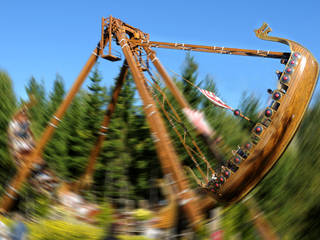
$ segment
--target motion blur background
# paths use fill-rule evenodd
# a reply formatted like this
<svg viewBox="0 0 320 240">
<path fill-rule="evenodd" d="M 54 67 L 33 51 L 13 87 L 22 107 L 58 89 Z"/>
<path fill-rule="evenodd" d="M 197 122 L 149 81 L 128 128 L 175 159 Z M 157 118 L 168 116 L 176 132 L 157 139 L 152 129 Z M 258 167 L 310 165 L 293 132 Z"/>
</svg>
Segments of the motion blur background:
<svg viewBox="0 0 320 240">
<path fill-rule="evenodd" d="M 300 42 L 320 60 L 320 35 L 317 29 L 319 22 L 319 2 L 315 1 L 228 1 L 200 1 L 196 2 L 170 1 L 153 2 L 149 1 L 3 1 L 1 5 L 0 26 L 0 137 L 0 191 L 2 196 L 4 186 L 15 173 L 15 166 L 8 151 L 6 134 L 9 121 L 28 94 L 33 94 L 38 102 L 30 112 L 33 133 L 37 139 L 60 103 L 100 38 L 101 17 L 113 16 L 150 34 L 150 40 L 278 51 L 289 51 L 288 47 L 280 44 L 263 41 L 256 38 L 253 32 L 266 21 L 274 31 L 270 34 Z M 201 53 L 187 53 L 180 51 L 158 49 L 158 57 L 176 80 L 189 101 L 193 102 L 193 107 L 204 111 L 211 125 L 226 139 L 226 145 L 231 148 L 245 141 L 249 133 L 247 124 L 220 109 L 216 109 L 194 89 L 189 89 L 173 71 L 209 90 L 213 90 L 229 105 L 239 108 L 254 120 L 266 104 L 268 99 L 267 88 L 275 88 L 277 80 L 275 71 L 284 67 L 277 60 Z M 319 122 L 320 112 L 318 87 L 298 132 L 285 153 L 270 173 L 251 194 L 280 239 L 320 239 L 320 189 L 319 185 L 320 129 Z M 154 182 L 161 174 L 160 168 L 138 96 L 130 75 L 122 93 L 97 165 L 92 188 L 85 198 L 104 206 L 109 217 L 110 203 L 119 199 L 125 199 L 158 201 L 158 194 Z M 91 148 L 93 144 L 121 62 L 115 63 L 100 60 L 66 114 L 65 119 L 45 150 L 44 159 L 60 178 L 71 180 L 76 179 L 83 171 Z M 221 225 L 225 239 L 261 239 L 248 212 L 248 207 L 242 202 L 222 210 Z M 17 211 L 46 219 L 49 206 L 48 200 L 42 196 L 37 196 L 27 186 Z M 178 140 L 173 138 L 182 161 L 189 161 Z M 43 239 L 40 234 L 35 229 L 33 239 Z M 113 221 L 104 219 L 102 224 Z M 87 239 L 99 238 L 98 234 Z"/>
</svg>

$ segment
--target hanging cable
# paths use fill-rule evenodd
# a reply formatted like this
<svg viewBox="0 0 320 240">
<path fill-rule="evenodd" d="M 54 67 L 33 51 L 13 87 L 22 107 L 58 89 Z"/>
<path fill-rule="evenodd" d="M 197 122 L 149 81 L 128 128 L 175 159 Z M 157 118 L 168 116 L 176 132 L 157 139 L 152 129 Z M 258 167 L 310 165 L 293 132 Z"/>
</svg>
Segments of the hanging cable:
<svg viewBox="0 0 320 240">
<path fill-rule="evenodd" d="M 214 171 L 211 167 L 210 163 L 209 163 L 204 155 L 197 144 L 192 136 L 188 131 L 182 120 L 172 105 L 169 101 L 166 95 L 162 90 L 156 79 L 154 79 L 154 77 L 150 71 L 151 70 L 147 70 L 151 78 L 156 86 L 156 90 L 162 95 L 164 100 L 166 100 L 167 103 L 170 108 L 173 112 L 176 118 L 175 119 L 176 122 L 184 129 L 186 129 L 186 134 L 191 138 L 192 142 L 192 143 L 197 150 L 199 155 L 202 160 L 206 162 L 206 163 L 209 167 L 212 173 L 214 173 Z M 191 151 L 197 152 L 191 148 L 189 148 L 193 150 Z M 168 113 L 169 114 L 172 118 L 172 114 Z"/>
<path fill-rule="evenodd" d="M 212 169 L 210 164 L 207 160 L 202 152 L 199 147 L 194 140 L 191 135 L 187 130 L 180 117 L 175 110 L 169 101 L 165 93 L 162 91 L 160 86 L 157 81 L 152 74 L 148 68 L 147 71 L 152 79 L 154 84 L 152 84 L 147 78 L 147 80 L 151 85 L 153 89 L 151 90 L 156 90 L 162 95 L 163 99 L 162 104 L 159 98 L 154 94 L 154 96 L 162 109 L 164 113 L 170 124 L 173 124 L 172 118 L 173 118 L 172 114 L 168 113 L 165 108 L 164 102 L 166 102 L 175 115 L 175 121 L 184 128 L 185 132 L 184 131 L 184 136 L 183 138 L 174 125 L 172 125 L 181 142 L 184 146 L 187 152 L 190 156 L 192 160 L 196 160 L 195 159 L 192 154 L 192 152 L 197 153 L 197 156 L 206 163 L 207 166 L 214 175 L 214 170 Z M 190 136 L 192 140 L 192 143 L 197 150 L 198 151 L 196 151 L 186 144 L 185 139 L 186 136 Z M 196 166 L 200 166 L 198 162 L 195 162 Z M 202 171 L 202 176 L 204 176 L 204 174 Z"/>
<path fill-rule="evenodd" d="M 251 123 L 253 123 L 249 118 L 241 113 L 240 110 L 236 109 L 234 109 L 226 104 L 218 97 L 212 92 L 208 91 L 197 86 L 193 83 L 179 74 L 174 71 L 170 69 L 168 70 L 170 71 L 192 86 L 196 88 L 205 96 L 216 106 L 227 109 L 233 112 L 235 116 L 239 116 L 244 119 Z"/>
<path fill-rule="evenodd" d="M 164 114 L 171 125 L 173 129 L 179 138 L 181 143 L 182 143 L 187 152 L 189 156 L 196 166 L 203 178 L 205 179 L 206 183 L 208 183 L 208 179 L 207 178 L 200 167 L 199 163 L 196 160 L 189 149 L 189 148 L 185 141 L 175 126 L 172 120 L 165 109 L 164 105 L 162 103 L 161 105 L 160 99 L 155 95 L 157 94 L 153 94 L 153 96 L 158 104 L 159 104 Z M 152 88 L 153 87 L 149 86 L 151 89 L 152 91 Z"/>
</svg>

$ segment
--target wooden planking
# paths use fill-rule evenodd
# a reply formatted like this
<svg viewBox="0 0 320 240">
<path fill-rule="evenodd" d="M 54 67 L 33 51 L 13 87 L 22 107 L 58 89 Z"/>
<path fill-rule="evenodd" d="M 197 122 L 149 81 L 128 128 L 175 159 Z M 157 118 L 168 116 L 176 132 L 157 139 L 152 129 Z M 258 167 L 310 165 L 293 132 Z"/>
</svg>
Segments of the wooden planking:
<svg viewBox="0 0 320 240">
<path fill-rule="evenodd" d="M 309 51 L 297 43 L 288 40 L 292 52 L 299 52 L 301 56 L 291 75 L 291 79 L 288 85 L 289 87 L 286 93 L 282 97 L 280 101 L 280 106 L 271 118 L 272 120 L 268 128 L 265 128 L 260 136 L 260 140 L 256 146 L 252 148 L 249 156 L 240 166 L 238 171 L 230 177 L 220 190 L 220 194 L 213 196 L 219 201 L 230 203 L 240 200 L 243 197 L 258 184 L 281 156 L 294 136 L 306 110 L 310 100 L 318 78 L 319 67 L 316 60 Z"/>
</svg>

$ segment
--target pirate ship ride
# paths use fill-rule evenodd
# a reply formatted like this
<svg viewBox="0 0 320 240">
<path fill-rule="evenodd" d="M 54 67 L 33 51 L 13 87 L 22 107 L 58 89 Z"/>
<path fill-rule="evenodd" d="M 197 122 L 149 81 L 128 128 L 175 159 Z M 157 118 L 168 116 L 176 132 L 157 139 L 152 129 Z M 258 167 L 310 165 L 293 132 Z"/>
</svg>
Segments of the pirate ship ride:
<svg viewBox="0 0 320 240">
<path fill-rule="evenodd" d="M 78 183 L 74 186 L 75 190 L 83 187 L 89 183 L 94 169 L 95 161 L 108 130 L 108 126 L 127 72 L 130 69 L 138 91 L 143 102 L 144 110 L 148 121 L 164 176 L 172 187 L 180 205 L 195 228 L 199 225 L 207 208 L 219 203 L 229 204 L 239 200 L 252 190 L 274 165 L 286 148 L 296 132 L 305 112 L 317 81 L 319 69 L 317 61 L 307 49 L 293 41 L 276 37 L 268 36 L 271 30 L 266 23 L 255 32 L 258 38 L 269 41 L 273 41 L 289 45 L 291 52 L 279 52 L 243 49 L 150 41 L 148 34 L 111 16 L 107 18 L 102 18 L 101 38 L 79 75 L 68 94 L 50 121 L 42 136 L 38 141 L 31 153 L 25 156 L 24 167 L 20 168 L 8 187 L 1 201 L 1 207 L 4 212 L 9 210 L 22 185 L 31 173 L 33 165 L 41 155 L 44 147 L 59 124 L 67 108 L 79 89 L 98 58 L 102 58 L 111 61 L 119 61 L 120 57 L 113 54 L 112 43 L 113 39 L 120 46 L 125 58 L 113 95 L 100 130 L 100 135 L 92 152 L 85 173 Z M 186 112 L 193 111 L 157 57 L 154 48 L 163 48 L 233 55 L 251 56 L 280 59 L 285 65 L 283 72 L 279 73 L 279 88 L 273 91 L 273 103 L 266 108 L 264 116 L 256 123 L 252 130 L 251 141 L 236 150 L 236 154 L 218 169 L 213 169 L 194 139 L 190 148 L 184 140 L 185 136 L 175 129 L 189 156 L 194 161 L 202 179 L 199 183 L 208 195 L 199 197 L 191 188 L 177 154 L 170 140 L 169 134 L 158 108 L 160 108 L 169 121 L 174 126 L 172 115 L 175 121 L 183 126 L 183 122 L 179 116 L 182 111 L 176 111 L 172 106 L 149 70 L 150 64 L 153 65 L 180 106 Z M 229 107 L 208 90 L 202 91 L 215 105 Z M 210 179 L 203 171 L 193 155 L 199 156 L 214 177 Z M 212 130 L 206 131 L 200 126 L 196 126 L 199 135 L 203 135 L 207 139 L 209 135 L 214 134 Z M 221 159 L 221 154 L 216 146 L 212 143 L 211 148 L 213 154 L 217 159 Z M 165 111 L 164 102 L 172 108 L 171 115 Z M 229 108 L 234 114 L 246 118 L 239 111 Z"/>
</svg>

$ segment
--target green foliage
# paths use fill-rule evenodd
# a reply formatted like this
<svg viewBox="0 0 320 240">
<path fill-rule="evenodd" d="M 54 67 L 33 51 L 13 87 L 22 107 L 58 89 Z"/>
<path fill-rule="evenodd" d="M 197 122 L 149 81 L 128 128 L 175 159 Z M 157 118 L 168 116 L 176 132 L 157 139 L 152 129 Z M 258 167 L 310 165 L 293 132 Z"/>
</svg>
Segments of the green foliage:
<svg viewBox="0 0 320 240">
<path fill-rule="evenodd" d="M 75 97 L 64 118 L 61 128 L 63 128 L 66 133 L 65 138 L 66 152 L 66 156 L 64 164 L 67 170 L 67 174 L 65 178 L 70 180 L 78 178 L 82 174 L 84 170 L 88 155 L 87 148 L 84 147 L 85 144 L 83 140 L 85 136 L 85 131 L 83 128 L 84 102 L 84 97 L 86 93 L 80 91 L 80 94 Z"/>
<path fill-rule="evenodd" d="M 96 217 L 99 226 L 105 228 L 103 229 L 107 229 L 109 225 L 110 225 L 113 220 L 112 216 L 113 212 L 113 210 L 110 203 L 104 202 L 100 207 L 100 211 L 101 211 Z"/>
<path fill-rule="evenodd" d="M 128 166 L 132 160 L 131 149 L 128 144 L 128 135 L 130 130 L 130 126 L 132 122 L 134 96 L 135 90 L 133 86 L 132 80 L 129 74 L 118 98 L 115 111 L 113 114 L 111 121 L 108 127 L 109 129 L 107 135 L 107 141 L 105 141 L 100 155 L 99 162 L 96 168 L 95 178 L 95 182 L 97 182 L 96 188 L 105 196 L 116 198 L 128 197 L 130 193 L 130 184 L 128 180 L 127 168 L 123 166 Z M 111 96 L 113 91 L 111 89 L 109 95 Z"/>
<path fill-rule="evenodd" d="M 107 137 L 107 141 L 105 141 L 100 156 L 98 165 L 96 167 L 95 180 L 96 184 L 95 189 L 102 193 L 104 197 L 121 198 L 139 198 L 148 196 L 148 192 L 150 179 L 154 173 L 151 169 L 156 169 L 156 175 L 159 171 L 154 166 L 159 166 L 156 160 L 156 156 L 148 127 L 145 120 L 144 114 L 141 108 L 136 106 L 135 92 L 136 92 L 133 80 L 130 72 L 127 76 L 125 83 L 119 96 L 115 111 L 110 122 Z"/>
<path fill-rule="evenodd" d="M 31 215 L 39 217 L 43 217 L 47 216 L 50 211 L 50 206 L 51 202 L 49 198 L 45 196 L 39 196 L 35 199 L 34 208 L 34 213 Z"/>
<path fill-rule="evenodd" d="M 149 185 L 152 179 L 157 179 L 161 174 L 161 170 L 153 141 L 150 134 L 150 130 L 145 118 L 142 108 L 138 108 L 135 112 L 128 138 L 130 139 L 128 143 L 134 146 L 131 151 L 133 158 L 129 168 L 129 175 L 130 181 L 134 187 L 135 195 L 137 195 L 132 198 L 146 198 L 149 196 L 148 192 L 153 186 Z"/>
<path fill-rule="evenodd" d="M 133 213 L 133 216 L 136 220 L 143 221 L 151 219 L 153 216 L 152 212 L 147 209 L 138 208 L 140 209 L 136 209 Z"/>
<path fill-rule="evenodd" d="M 195 61 L 193 56 L 192 56 L 188 53 L 186 56 L 185 61 L 183 66 L 182 75 L 183 79 L 187 80 L 190 82 L 184 81 L 182 83 L 182 92 L 188 102 L 193 108 L 197 108 L 200 103 L 201 99 L 200 97 L 201 93 L 193 86 L 190 84 L 192 84 L 196 85 L 198 65 Z"/>
<path fill-rule="evenodd" d="M 307 113 L 296 136 L 292 141 L 289 147 L 272 170 L 254 190 L 253 195 L 261 208 L 270 224 L 282 239 L 317 239 L 319 235 L 319 204 L 317 200 L 320 196 L 319 177 L 320 164 L 318 160 L 320 156 L 319 153 L 320 142 L 318 137 L 319 125 L 318 120 L 320 116 L 320 98 L 318 97 Z M 238 233 L 244 234 L 244 230 L 241 226 L 244 221 L 238 218 L 247 210 L 242 204 L 238 204 L 228 210 L 224 218 L 224 227 L 229 237 Z M 254 236 L 248 237 L 244 239 L 252 239 Z"/>
<path fill-rule="evenodd" d="M 25 184 L 21 190 L 20 193 L 20 200 L 18 206 L 18 210 L 24 214 L 38 218 L 44 217 L 48 215 L 50 211 L 51 200 L 50 200 L 49 196 L 45 195 L 43 195 L 37 192 L 37 189 L 35 189 L 31 186 L 29 184 Z"/>
<path fill-rule="evenodd" d="M 64 128 L 62 123 L 56 130 L 53 136 L 46 146 L 44 153 L 46 161 L 52 169 L 53 169 L 61 176 L 67 176 L 66 170 L 65 161 L 67 157 L 67 145 L 65 144 L 66 132 Z M 65 93 L 63 79 L 60 75 L 57 74 L 54 83 L 53 91 L 51 92 L 49 97 L 48 108 L 46 109 L 46 113 L 45 117 L 47 122 L 51 120 L 50 119 L 56 111 L 63 100 Z"/>
<path fill-rule="evenodd" d="M 2 216 L 0 216 L 0 221 L 6 225 L 7 227 L 11 228 L 11 227 L 14 223 L 14 221 L 9 218 Z"/>
<path fill-rule="evenodd" d="M 25 88 L 28 95 L 32 96 L 35 98 L 36 104 L 29 110 L 30 118 L 31 116 L 32 125 L 31 127 L 35 136 L 39 138 L 41 134 L 45 126 L 46 126 L 48 117 L 46 116 L 47 102 L 44 85 L 43 82 L 39 83 L 34 77 L 31 77 Z"/>
<path fill-rule="evenodd" d="M 194 239 L 195 237 L 195 239 L 204 240 L 209 240 L 208 235 L 209 237 L 209 233 L 208 231 L 209 229 L 203 224 L 201 224 L 198 228 L 198 229 L 195 233 Z"/>
<path fill-rule="evenodd" d="M 213 121 L 210 123 L 214 125 L 212 125 L 215 129 L 219 129 L 219 121 L 216 120 L 219 119 L 219 118 L 221 114 L 221 109 L 219 109 L 212 104 L 208 99 L 203 96 L 201 96 L 202 101 L 201 102 L 201 106 L 204 111 L 207 118 L 208 119 Z M 217 95 L 219 95 L 219 93 L 216 85 L 212 76 L 208 75 L 207 75 L 204 80 L 204 84 L 203 88 L 209 91 L 213 92 Z"/>
<path fill-rule="evenodd" d="M 265 215 L 282 239 L 317 239 L 319 235 L 320 205 L 317 200 L 320 196 L 320 161 L 320 142 L 319 138 L 320 98 L 318 97 L 308 111 L 299 131 L 278 163 L 252 193 Z M 148 198 L 152 180 L 161 176 L 161 169 L 141 104 L 135 99 L 136 91 L 131 75 L 129 74 L 121 92 L 117 106 L 110 125 L 107 137 L 95 168 L 94 184 L 91 196 L 102 202 L 109 198 L 129 198 L 133 199 Z M 112 94 L 101 86 L 101 75 L 96 67 L 91 75 L 88 90 L 82 90 L 75 98 L 45 151 L 44 158 L 60 177 L 69 180 L 76 179 L 83 173 L 91 148 L 96 140 L 106 101 Z M 236 118 L 230 113 L 214 106 L 192 86 L 181 80 L 176 83 L 193 107 L 204 112 L 210 125 L 224 138 L 225 154 L 230 154 L 230 149 L 245 142 L 249 136 L 248 126 L 247 122 Z M 0 165 L 0 193 L 15 169 L 7 148 L 7 128 L 13 114 L 19 104 L 15 98 L 10 77 L 5 72 L 0 72 Z M 60 104 L 65 94 L 62 76 L 57 75 L 54 86 L 47 99 L 44 85 L 32 77 L 26 85 L 26 92 L 35 96 L 37 103 L 30 111 L 32 127 L 36 137 L 40 136 L 44 127 Z M 102 230 L 91 226 L 71 222 L 55 221 L 43 221 L 38 225 L 30 223 L 31 239 L 99 239 L 102 235 Z M 227 240 L 235 236 L 242 239 L 259 239 L 245 205 L 240 203 L 229 208 L 223 215 L 223 229 Z M 29 190 L 21 192 L 20 211 L 39 216 L 47 215 L 49 208 L 49 200 Z M 197 77 L 198 66 L 192 55 L 187 55 L 182 72 L 183 77 L 196 85 L 219 94 L 218 87 L 209 75 L 201 82 Z M 243 113 L 254 121 L 258 119 L 259 101 L 252 95 L 244 95 L 239 106 Z M 184 164 L 195 167 L 170 126 L 168 129 L 180 158 Z M 107 203 L 98 217 L 99 226 L 108 225 L 111 221 L 112 209 Z M 214 162 L 205 143 L 197 140 L 198 144 L 210 161 Z M 121 236 L 122 239 L 145 239 L 139 236 Z M 172 96 L 168 96 L 175 109 L 180 109 Z M 178 110 L 187 128 L 192 129 L 190 125 Z"/>
<path fill-rule="evenodd" d="M 71 160 L 73 164 L 72 168 L 76 167 L 75 172 L 83 173 L 85 167 L 88 162 L 88 158 L 96 140 L 97 139 L 103 117 L 104 110 L 103 107 L 105 105 L 107 97 L 106 94 L 106 88 L 101 86 L 102 77 L 98 69 L 98 65 L 97 64 L 90 76 L 90 83 L 88 87 L 88 91 L 83 92 L 81 95 L 82 101 L 80 106 L 76 106 L 80 112 L 78 118 L 81 117 L 81 119 L 77 127 L 70 125 L 69 126 L 72 131 L 77 131 L 78 139 L 71 137 L 69 139 L 77 142 L 77 146 L 71 147 L 77 156 L 78 155 L 76 159 Z M 77 117 L 73 115 L 72 118 Z"/>
<path fill-rule="evenodd" d="M 70 222 L 53 220 L 45 220 L 38 223 L 29 224 L 28 227 L 30 231 L 29 239 L 32 240 L 76 240 L 80 239 L 87 240 L 92 240 L 101 239 L 103 233 L 102 229 L 90 225 L 84 224 L 74 223 Z"/>
<path fill-rule="evenodd" d="M 47 114 L 45 116 L 47 119 L 48 122 L 52 116 L 56 111 L 64 98 L 65 95 L 64 82 L 63 78 L 58 74 L 57 74 L 54 82 L 53 91 L 49 94 L 49 98 L 48 107 L 46 110 Z"/>
<path fill-rule="evenodd" d="M 0 70 L 0 137 L 0 194 L 3 190 L 3 187 L 8 180 L 8 179 L 14 172 L 15 168 L 12 160 L 9 153 L 7 143 L 7 131 L 9 122 L 13 114 L 17 104 L 15 95 L 13 91 L 12 82 L 8 74 Z"/>
<path fill-rule="evenodd" d="M 88 132 L 88 136 L 86 136 L 89 142 L 93 142 L 92 137 L 96 136 L 96 134 L 99 129 L 103 114 L 102 115 L 103 111 L 102 107 L 106 102 L 106 98 L 105 94 L 106 90 L 104 87 L 100 86 L 100 82 L 102 81 L 102 78 L 99 71 L 97 65 L 91 74 L 90 79 L 90 84 L 88 87 L 89 92 L 88 93 L 86 98 L 86 102 L 84 120 L 83 122 L 84 126 L 83 126 Z"/>
<path fill-rule="evenodd" d="M 253 126 L 254 125 L 252 124 L 258 121 L 258 111 L 260 103 L 259 104 L 259 99 L 257 98 L 252 94 L 248 95 L 245 92 L 242 96 L 242 98 L 240 104 L 240 111 L 251 120 L 253 123 L 251 123 L 242 119 L 241 124 L 242 125 L 244 129 L 249 129 L 250 131 Z"/>
<path fill-rule="evenodd" d="M 234 205 L 225 211 L 222 218 L 222 228 L 224 231 L 225 239 L 230 239 L 234 237 L 242 239 L 260 239 L 258 236 L 257 232 L 255 231 L 251 217 L 249 215 L 247 208 L 241 203 Z"/>
</svg>

